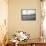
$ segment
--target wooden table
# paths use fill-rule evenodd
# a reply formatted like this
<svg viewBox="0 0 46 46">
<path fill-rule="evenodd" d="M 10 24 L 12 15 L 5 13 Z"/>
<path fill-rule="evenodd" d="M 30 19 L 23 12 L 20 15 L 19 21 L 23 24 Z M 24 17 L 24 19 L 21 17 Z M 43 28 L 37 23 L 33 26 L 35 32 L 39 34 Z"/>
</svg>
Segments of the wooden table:
<svg viewBox="0 0 46 46">
<path fill-rule="evenodd" d="M 46 42 L 44 42 L 39 39 L 30 39 L 32 40 L 27 40 L 27 42 L 22 41 L 18 43 L 18 46 L 46 46 Z M 5 46 L 17 46 L 15 44 L 17 43 L 10 42 Z"/>
<path fill-rule="evenodd" d="M 35 43 L 33 44 L 20 44 L 17 46 L 46 46 L 46 43 Z"/>
<path fill-rule="evenodd" d="M 9 42 L 4 46 L 15 46 L 15 43 L 11 42 Z"/>
<path fill-rule="evenodd" d="M 40 39 L 36 39 L 32 40 L 29 40 L 26 42 L 21 41 L 23 42 L 19 42 L 18 46 L 46 46 L 46 42 L 40 41 Z"/>
</svg>

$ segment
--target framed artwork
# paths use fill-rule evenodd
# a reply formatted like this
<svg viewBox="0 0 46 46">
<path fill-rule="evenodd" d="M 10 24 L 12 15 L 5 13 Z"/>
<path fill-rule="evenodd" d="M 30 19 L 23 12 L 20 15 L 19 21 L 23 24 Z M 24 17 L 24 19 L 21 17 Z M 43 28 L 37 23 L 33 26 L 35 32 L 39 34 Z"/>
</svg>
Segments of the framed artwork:
<svg viewBox="0 0 46 46">
<path fill-rule="evenodd" d="M 21 19 L 24 21 L 32 20 L 36 20 L 36 10 L 34 9 L 21 9 Z"/>
</svg>

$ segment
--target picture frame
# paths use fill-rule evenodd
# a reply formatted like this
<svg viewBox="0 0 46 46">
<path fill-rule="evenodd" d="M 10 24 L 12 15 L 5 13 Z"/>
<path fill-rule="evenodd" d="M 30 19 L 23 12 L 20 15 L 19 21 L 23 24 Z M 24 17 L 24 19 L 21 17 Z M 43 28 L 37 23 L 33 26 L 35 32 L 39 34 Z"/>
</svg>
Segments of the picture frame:
<svg viewBox="0 0 46 46">
<path fill-rule="evenodd" d="M 32 20 L 36 20 L 36 9 L 21 9 L 21 20 L 26 21 Z"/>
</svg>

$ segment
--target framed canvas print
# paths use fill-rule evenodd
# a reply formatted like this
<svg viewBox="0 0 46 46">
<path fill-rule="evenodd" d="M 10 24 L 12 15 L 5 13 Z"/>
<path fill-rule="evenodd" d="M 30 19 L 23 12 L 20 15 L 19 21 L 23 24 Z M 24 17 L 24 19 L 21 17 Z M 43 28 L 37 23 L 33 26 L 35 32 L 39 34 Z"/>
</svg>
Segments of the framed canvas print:
<svg viewBox="0 0 46 46">
<path fill-rule="evenodd" d="M 36 20 L 36 10 L 34 9 L 21 9 L 21 19 L 26 21 L 31 20 Z"/>
</svg>

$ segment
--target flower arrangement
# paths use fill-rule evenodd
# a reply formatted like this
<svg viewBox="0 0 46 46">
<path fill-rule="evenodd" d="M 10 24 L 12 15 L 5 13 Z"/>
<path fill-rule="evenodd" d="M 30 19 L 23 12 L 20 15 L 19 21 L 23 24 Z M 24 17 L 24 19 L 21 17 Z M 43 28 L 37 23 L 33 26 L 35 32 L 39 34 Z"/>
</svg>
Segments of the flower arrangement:
<svg viewBox="0 0 46 46">
<path fill-rule="evenodd" d="M 18 31 L 17 35 L 18 39 L 18 40 L 22 41 L 26 41 L 30 38 L 30 34 L 27 33 L 22 31 Z"/>
<path fill-rule="evenodd" d="M 17 31 L 17 34 L 13 34 L 14 39 L 20 41 L 26 41 L 30 38 L 30 34 L 27 33 L 22 31 Z"/>
</svg>

